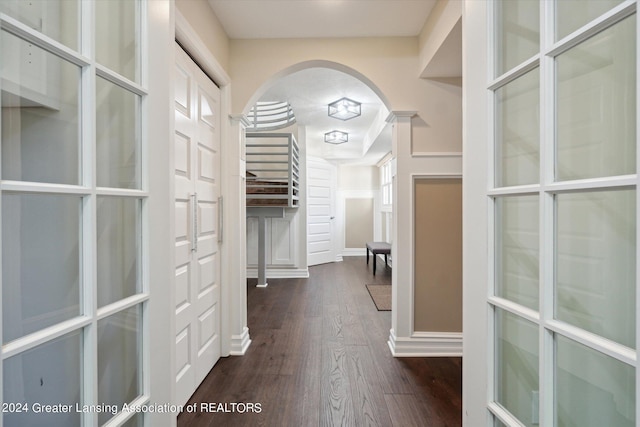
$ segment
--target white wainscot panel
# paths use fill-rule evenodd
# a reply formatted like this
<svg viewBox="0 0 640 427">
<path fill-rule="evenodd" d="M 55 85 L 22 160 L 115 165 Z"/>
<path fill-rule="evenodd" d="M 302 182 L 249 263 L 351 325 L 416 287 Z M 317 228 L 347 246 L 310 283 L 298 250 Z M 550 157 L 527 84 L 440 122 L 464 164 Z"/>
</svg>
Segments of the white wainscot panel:
<svg viewBox="0 0 640 427">
<path fill-rule="evenodd" d="M 247 236 L 247 244 L 246 248 L 247 258 L 247 265 L 257 265 L 258 261 L 258 218 L 252 217 L 246 218 Z"/>
<path fill-rule="evenodd" d="M 286 215 L 285 218 L 273 218 L 271 222 L 271 243 L 272 253 L 271 264 L 280 266 L 285 265 L 296 265 L 296 260 L 295 239 L 297 227 L 297 216 L 291 215 Z"/>
</svg>

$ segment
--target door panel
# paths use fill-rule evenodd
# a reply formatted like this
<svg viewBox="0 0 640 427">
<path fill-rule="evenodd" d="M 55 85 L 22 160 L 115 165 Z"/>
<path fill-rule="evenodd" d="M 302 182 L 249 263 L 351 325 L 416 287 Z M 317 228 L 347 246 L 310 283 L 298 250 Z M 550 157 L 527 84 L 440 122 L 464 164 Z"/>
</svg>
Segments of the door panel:
<svg viewBox="0 0 640 427">
<path fill-rule="evenodd" d="M 176 46 L 177 65 L 176 96 L 176 131 L 174 151 L 175 170 L 176 276 L 175 300 L 176 304 L 176 404 L 184 404 L 220 357 L 219 303 L 220 293 L 220 263 L 218 243 L 218 208 L 220 163 L 219 90 L 193 62 L 182 49 Z"/>
<path fill-rule="evenodd" d="M 307 164 L 308 196 L 307 200 L 308 206 L 308 265 L 311 266 L 335 261 L 335 254 L 333 250 L 334 234 L 333 219 L 334 205 L 335 167 L 328 163 L 319 159 L 308 159 Z"/>
</svg>

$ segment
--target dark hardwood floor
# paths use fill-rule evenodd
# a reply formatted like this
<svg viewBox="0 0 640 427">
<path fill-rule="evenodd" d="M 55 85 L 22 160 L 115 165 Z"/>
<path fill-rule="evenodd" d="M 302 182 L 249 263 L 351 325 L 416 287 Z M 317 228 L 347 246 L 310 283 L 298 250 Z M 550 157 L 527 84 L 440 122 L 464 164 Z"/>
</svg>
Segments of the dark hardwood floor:
<svg viewBox="0 0 640 427">
<path fill-rule="evenodd" d="M 461 425 L 461 407 L 462 371 L 460 358 L 392 358 L 387 343 L 391 321 L 391 312 L 378 312 L 364 285 L 371 283 L 391 283 L 391 272 L 381 264 L 375 277 L 363 257 L 349 257 L 343 262 L 310 267 L 310 279 L 270 279 L 268 288 L 255 288 L 255 279 L 248 284 L 248 324 L 252 342 L 245 356 L 221 358 L 188 403 L 197 404 L 197 412 L 180 414 L 177 426 L 407 426 L 432 427 Z M 218 412 L 201 412 L 201 403 L 213 403 Z M 254 404 L 254 411 L 250 411 L 248 403 Z"/>
</svg>

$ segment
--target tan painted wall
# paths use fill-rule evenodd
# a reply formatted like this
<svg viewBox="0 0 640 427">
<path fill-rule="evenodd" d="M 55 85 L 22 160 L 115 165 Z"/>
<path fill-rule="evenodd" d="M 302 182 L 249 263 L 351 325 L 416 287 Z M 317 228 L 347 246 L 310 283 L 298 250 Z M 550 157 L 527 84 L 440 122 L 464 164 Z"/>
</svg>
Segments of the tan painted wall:
<svg viewBox="0 0 640 427">
<path fill-rule="evenodd" d="M 418 115 L 413 121 L 413 149 L 419 152 L 461 152 L 461 88 L 434 81 L 419 78 L 419 62 L 418 37 L 398 37 L 390 38 L 308 39 L 230 40 L 230 73 L 233 87 L 232 102 L 232 113 L 245 113 L 276 78 L 306 67 L 300 63 L 327 66 L 361 76 L 373 85 L 392 110 L 418 111 Z"/>
<path fill-rule="evenodd" d="M 229 39 L 221 24 L 206 0 L 175 0 L 175 5 L 178 10 L 186 19 L 202 40 L 224 70 L 229 74 L 229 60 L 230 52 Z"/>
<path fill-rule="evenodd" d="M 414 331 L 462 332 L 462 179 L 417 179 L 415 183 L 415 259 L 414 282 Z"/>
<path fill-rule="evenodd" d="M 345 248 L 364 248 L 367 242 L 373 241 L 373 225 L 374 203 L 373 198 L 347 198 L 345 201 Z"/>
</svg>

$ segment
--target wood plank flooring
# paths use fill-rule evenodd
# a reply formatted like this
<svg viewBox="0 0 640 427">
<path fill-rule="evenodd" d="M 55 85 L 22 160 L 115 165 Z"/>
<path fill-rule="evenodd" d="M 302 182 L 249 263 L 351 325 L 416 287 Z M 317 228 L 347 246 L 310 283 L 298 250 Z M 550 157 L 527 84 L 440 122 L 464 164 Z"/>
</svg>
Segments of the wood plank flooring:
<svg viewBox="0 0 640 427">
<path fill-rule="evenodd" d="M 373 277 L 371 264 L 367 265 L 364 257 L 349 257 L 343 262 L 310 267 L 310 279 L 270 279 L 268 288 L 255 288 L 255 280 L 248 283 L 248 324 L 252 342 L 245 356 L 221 358 L 189 401 L 198 405 L 197 412 L 180 414 L 177 426 L 193 427 L 216 426 L 354 426 L 450 427 L 461 425 L 462 362 L 460 358 L 392 358 L 387 343 L 391 321 L 391 312 L 378 312 L 365 287 L 369 283 L 391 283 L 391 271 L 382 266 Z M 226 403 L 229 411 L 232 403 L 260 403 L 260 412 L 238 412 L 247 408 L 238 404 L 234 412 L 201 412 L 200 403 Z"/>
</svg>

